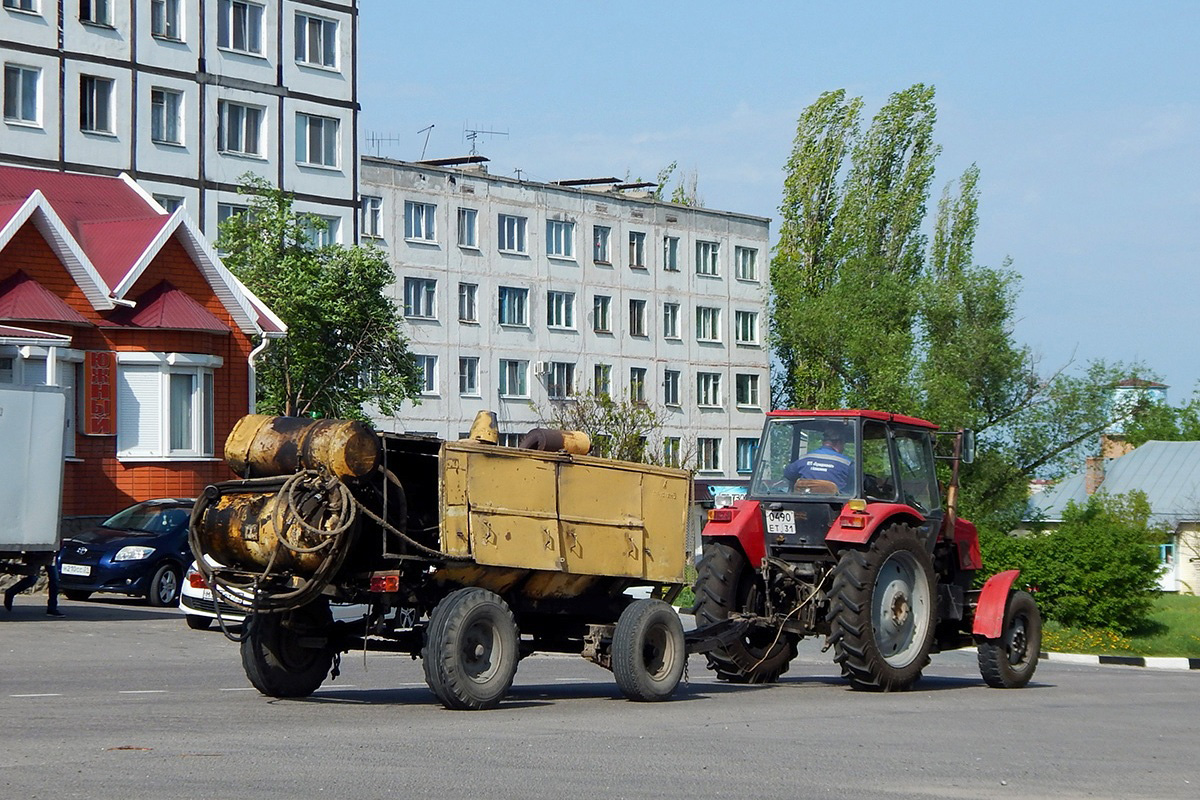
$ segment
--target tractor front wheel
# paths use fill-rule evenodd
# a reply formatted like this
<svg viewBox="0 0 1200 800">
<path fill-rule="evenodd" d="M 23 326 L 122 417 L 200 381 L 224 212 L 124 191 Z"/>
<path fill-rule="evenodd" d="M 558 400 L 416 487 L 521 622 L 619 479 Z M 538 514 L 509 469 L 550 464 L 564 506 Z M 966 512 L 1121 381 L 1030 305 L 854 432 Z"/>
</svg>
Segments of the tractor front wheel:
<svg viewBox="0 0 1200 800">
<path fill-rule="evenodd" d="M 935 627 L 936 614 L 932 560 L 913 528 L 905 524 L 894 524 L 877 535 L 867 549 L 847 549 L 839 557 L 830 594 L 830 637 L 843 675 L 855 689 L 882 691 L 903 691 L 911 687 L 928 663 Z"/>
<path fill-rule="evenodd" d="M 982 639 L 977 643 L 978 660 L 982 676 L 988 685 L 995 688 L 1020 688 L 1027 684 L 1035 671 L 1040 653 L 1042 627 L 1040 614 L 1032 595 L 1023 591 L 1010 593 L 1006 606 L 1003 630 L 1000 639 Z"/>
</svg>

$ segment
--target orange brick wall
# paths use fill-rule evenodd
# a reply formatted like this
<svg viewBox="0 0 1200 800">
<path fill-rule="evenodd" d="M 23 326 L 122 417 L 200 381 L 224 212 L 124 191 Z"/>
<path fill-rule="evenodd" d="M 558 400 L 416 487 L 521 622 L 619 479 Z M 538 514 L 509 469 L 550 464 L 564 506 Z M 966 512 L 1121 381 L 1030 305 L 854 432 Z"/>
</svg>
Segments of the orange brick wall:
<svg viewBox="0 0 1200 800">
<path fill-rule="evenodd" d="M 229 335 L 181 331 L 121 329 L 38 323 L 36 329 L 72 335 L 73 349 L 92 350 L 181 352 L 216 355 L 223 359 L 223 366 L 214 372 L 214 415 L 215 457 L 221 460 L 224 441 L 236 420 L 248 411 L 249 371 L 247 361 L 254 342 L 242 334 L 201 273 L 176 238 L 166 244 L 126 297 L 133 300 L 165 279 L 194 299 L 232 330 Z M 76 436 L 76 459 L 65 466 L 63 517 L 108 515 L 134 502 L 162 496 L 196 496 L 207 484 L 234 477 L 223 460 L 146 463 L 122 463 L 116 459 L 116 436 Z M 0 281 L 22 269 L 95 325 L 103 318 L 94 309 L 32 223 L 27 223 L 0 254 Z"/>
</svg>

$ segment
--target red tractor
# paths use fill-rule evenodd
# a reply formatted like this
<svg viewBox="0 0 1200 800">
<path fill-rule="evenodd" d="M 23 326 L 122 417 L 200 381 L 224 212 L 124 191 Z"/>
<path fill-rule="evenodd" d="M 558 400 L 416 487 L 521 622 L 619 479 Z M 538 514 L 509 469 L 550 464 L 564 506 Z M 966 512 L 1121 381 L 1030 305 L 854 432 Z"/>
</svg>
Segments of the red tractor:
<svg viewBox="0 0 1200 800">
<path fill-rule="evenodd" d="M 1012 688 L 1026 685 L 1036 669 L 1041 639 L 1041 617 L 1031 595 L 1013 588 L 1017 570 L 995 574 L 978 590 L 973 579 L 982 565 L 976 527 L 956 514 L 959 465 L 973 459 L 974 438 L 970 430 L 939 434 L 935 425 L 917 418 L 872 411 L 779 411 L 768 413 L 748 494 L 743 499 L 719 498 L 703 532 L 703 554 L 699 563 L 694 612 L 707 640 L 701 648 L 718 677 L 734 682 L 771 682 L 786 670 L 803 636 L 825 635 L 844 676 L 856 690 L 905 691 L 920 677 L 932 652 L 975 644 L 984 681 L 994 687 Z M 944 499 L 934 470 L 937 458 L 949 459 L 951 476 Z M 952 456 L 935 456 L 935 437 L 953 436 Z"/>
</svg>

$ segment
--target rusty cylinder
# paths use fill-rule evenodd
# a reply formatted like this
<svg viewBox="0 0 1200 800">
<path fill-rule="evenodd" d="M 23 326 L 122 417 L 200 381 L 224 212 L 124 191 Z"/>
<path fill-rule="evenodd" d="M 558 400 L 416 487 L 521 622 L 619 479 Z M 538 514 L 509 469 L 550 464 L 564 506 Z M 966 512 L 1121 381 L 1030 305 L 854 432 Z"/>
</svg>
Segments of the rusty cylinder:
<svg viewBox="0 0 1200 800">
<path fill-rule="evenodd" d="M 380 459 L 381 447 L 379 438 L 369 427 L 357 421 L 337 420 L 316 420 L 300 417 L 284 417 L 261 415 L 248 415 L 241 418 L 232 429 L 225 445 L 225 458 L 232 470 L 241 477 L 265 477 L 289 475 L 304 469 L 325 469 L 342 479 L 361 478 L 374 470 Z"/>
<path fill-rule="evenodd" d="M 518 444 L 520 448 L 552 452 L 564 451 L 571 454 L 580 455 L 585 455 L 589 452 L 591 445 L 590 437 L 585 432 L 542 428 L 536 428 L 531 430 L 522 437 Z"/>
</svg>

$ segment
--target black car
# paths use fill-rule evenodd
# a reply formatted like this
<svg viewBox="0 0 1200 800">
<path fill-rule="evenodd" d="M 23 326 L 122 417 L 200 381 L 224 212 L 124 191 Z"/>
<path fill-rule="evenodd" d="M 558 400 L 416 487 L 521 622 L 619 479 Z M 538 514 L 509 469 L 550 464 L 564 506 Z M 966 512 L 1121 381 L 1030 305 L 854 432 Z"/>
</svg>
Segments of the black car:
<svg viewBox="0 0 1200 800">
<path fill-rule="evenodd" d="M 170 606 L 176 603 L 185 571 L 193 558 L 186 538 L 193 499 L 156 499 L 136 504 L 117 513 L 97 527 L 63 540 L 56 562 L 60 578 L 60 588 L 69 600 L 85 600 L 96 592 L 111 592 L 145 597 L 151 606 Z"/>
</svg>

